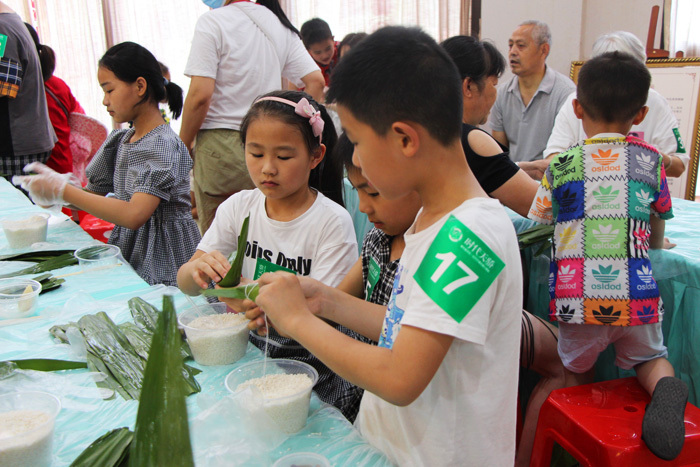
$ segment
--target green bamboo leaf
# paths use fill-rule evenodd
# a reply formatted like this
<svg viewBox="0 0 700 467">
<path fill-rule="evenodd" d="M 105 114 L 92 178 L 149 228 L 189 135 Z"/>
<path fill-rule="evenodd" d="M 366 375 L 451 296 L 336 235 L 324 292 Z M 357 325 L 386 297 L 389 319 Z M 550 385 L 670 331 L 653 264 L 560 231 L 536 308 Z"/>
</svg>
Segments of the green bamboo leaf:
<svg viewBox="0 0 700 467">
<path fill-rule="evenodd" d="M 244 260 L 248 234 L 248 230 L 250 214 L 248 214 L 242 225 L 241 231 L 238 237 L 237 253 L 231 268 L 223 279 L 217 284 L 221 287 L 233 287 L 239 285 Z"/>
<path fill-rule="evenodd" d="M 87 368 L 87 363 L 81 362 L 63 360 L 53 359 L 23 359 L 21 360 L 14 360 L 8 361 L 15 363 L 19 369 L 25 370 L 46 371 L 56 371 L 78 369 L 83 368 Z"/>
<path fill-rule="evenodd" d="M 119 328 L 103 311 L 93 315 L 85 315 L 79 319 L 78 323 L 83 334 L 88 352 L 101 360 L 124 390 L 129 394 L 129 398 L 138 399 L 140 392 L 145 364 L 144 360 L 140 358 Z"/>
<path fill-rule="evenodd" d="M 126 427 L 122 427 L 110 431 L 101 436 L 88 446 L 70 465 L 70 467 L 91 467 L 95 466 L 106 467 L 116 467 L 120 465 L 128 458 L 129 452 L 129 448 L 133 439 L 133 432 Z"/>
<path fill-rule="evenodd" d="M 183 369 L 180 348 L 181 337 L 174 308 L 172 296 L 163 296 L 163 311 L 159 317 L 154 335 L 143 381 L 142 396 L 138 409 L 133 439 L 130 450 L 129 466 L 137 466 L 165 465 L 172 466 L 194 466 L 190 437 L 184 387 L 180 376 Z"/>
<path fill-rule="evenodd" d="M 0 278 L 6 278 L 15 277 L 28 274 L 37 274 L 73 265 L 78 264 L 78 260 L 71 254 L 64 254 L 40 262 L 32 266 L 10 273 L 0 275 Z"/>
<path fill-rule="evenodd" d="M 259 286 L 256 284 L 248 284 L 239 286 L 226 288 L 206 289 L 202 289 L 201 294 L 207 296 L 223 297 L 228 298 L 243 299 L 247 298 L 254 301 L 257 297 L 259 292 Z"/>
<path fill-rule="evenodd" d="M 75 250 L 54 250 L 52 251 L 45 251 L 31 252 L 15 254 L 5 255 L 0 258 L 0 261 L 15 261 L 34 262 L 38 263 L 58 256 L 62 256 L 68 254 L 72 255 Z"/>
</svg>

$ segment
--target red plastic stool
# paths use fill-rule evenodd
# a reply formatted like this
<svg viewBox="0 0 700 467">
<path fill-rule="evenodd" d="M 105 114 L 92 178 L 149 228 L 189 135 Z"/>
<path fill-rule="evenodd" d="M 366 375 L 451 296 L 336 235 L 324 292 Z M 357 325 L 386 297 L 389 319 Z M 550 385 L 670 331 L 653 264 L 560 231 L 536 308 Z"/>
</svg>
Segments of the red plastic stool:
<svg viewBox="0 0 700 467">
<path fill-rule="evenodd" d="M 580 462 L 581 466 L 599 467 L 612 466 L 632 466 L 641 467 L 661 465 L 666 466 L 700 466 L 700 409 L 691 404 L 687 404 L 684 418 L 686 433 L 684 446 L 680 455 L 674 461 L 664 461 L 653 454 L 641 439 L 641 429 L 644 412 L 650 398 L 636 378 L 632 377 L 561 389 L 553 391 L 543 405 L 540 412 L 530 465 L 536 467 L 550 467 L 553 443 L 557 443 Z"/>
<path fill-rule="evenodd" d="M 79 225 L 86 232 L 95 239 L 107 243 L 109 236 L 114 228 L 114 224 L 103 220 L 86 213 L 81 218 Z"/>
</svg>

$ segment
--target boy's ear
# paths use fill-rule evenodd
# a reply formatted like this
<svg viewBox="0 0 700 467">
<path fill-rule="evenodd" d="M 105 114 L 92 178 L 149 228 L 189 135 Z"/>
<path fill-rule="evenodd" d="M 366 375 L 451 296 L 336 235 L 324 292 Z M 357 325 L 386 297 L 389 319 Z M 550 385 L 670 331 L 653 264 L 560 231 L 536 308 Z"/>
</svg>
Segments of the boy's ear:
<svg viewBox="0 0 700 467">
<path fill-rule="evenodd" d="M 572 102 L 573 107 L 575 116 L 579 119 L 583 119 L 583 115 L 584 113 L 582 105 L 580 103 L 577 98 L 574 98 Z"/>
<path fill-rule="evenodd" d="M 400 149 L 406 157 L 413 157 L 417 152 L 420 146 L 420 142 L 419 133 L 414 126 L 409 123 L 401 121 L 397 121 L 392 124 L 391 129 L 393 136 L 398 143 Z"/>
<path fill-rule="evenodd" d="M 312 155 L 311 168 L 312 170 L 318 166 L 324 158 L 326 153 L 327 148 L 326 147 L 323 143 L 321 143 L 319 149 L 316 150 Z"/>
<path fill-rule="evenodd" d="M 644 119 L 648 113 L 649 109 L 649 107 L 647 106 L 643 106 L 638 112 L 635 116 L 633 121 L 633 125 L 639 125 Z"/>
</svg>

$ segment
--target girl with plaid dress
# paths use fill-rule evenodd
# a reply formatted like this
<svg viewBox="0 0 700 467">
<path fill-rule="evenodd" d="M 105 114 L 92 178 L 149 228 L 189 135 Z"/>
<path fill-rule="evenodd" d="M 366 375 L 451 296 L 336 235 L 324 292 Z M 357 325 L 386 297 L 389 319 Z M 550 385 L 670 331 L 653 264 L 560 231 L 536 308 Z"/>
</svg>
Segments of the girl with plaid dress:
<svg viewBox="0 0 700 467">
<path fill-rule="evenodd" d="M 186 147 L 162 117 L 157 103 L 166 99 L 175 119 L 182 113 L 182 88 L 163 78 L 158 62 L 148 50 L 133 42 L 124 42 L 109 49 L 99 61 L 98 80 L 104 92 L 103 104 L 117 123 L 132 122 L 132 128 L 112 131 L 85 171 L 89 181 L 85 191 L 68 183 L 68 178 L 39 163 L 30 164 L 23 170 L 39 174 L 34 176 L 16 177 L 38 205 L 70 204 L 116 225 L 108 243 L 120 246 L 123 257 L 148 284 L 176 285 L 177 269 L 192 256 L 200 239 L 199 231 L 191 215 L 188 175 L 192 162 Z M 115 196 L 105 197 L 110 192 Z"/>
</svg>

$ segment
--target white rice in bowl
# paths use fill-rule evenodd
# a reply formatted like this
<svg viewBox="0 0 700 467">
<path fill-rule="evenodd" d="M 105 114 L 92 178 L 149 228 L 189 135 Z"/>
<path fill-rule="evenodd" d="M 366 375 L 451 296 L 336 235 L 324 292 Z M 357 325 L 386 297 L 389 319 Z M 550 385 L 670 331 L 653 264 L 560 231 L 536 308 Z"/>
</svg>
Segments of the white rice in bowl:
<svg viewBox="0 0 700 467">
<path fill-rule="evenodd" d="M 54 427 L 53 418 L 49 413 L 38 410 L 15 410 L 0 413 L 0 467 L 33 467 L 46 466 L 51 465 L 53 432 Z"/>
<path fill-rule="evenodd" d="M 310 396 L 313 383 L 312 379 L 305 374 L 271 374 L 251 379 L 238 385 L 236 392 L 252 386 L 256 387 L 262 394 L 265 400 L 264 407 L 267 414 L 287 433 L 295 433 L 305 426 L 308 413 Z"/>
<path fill-rule="evenodd" d="M 199 364 L 208 366 L 217 365 L 227 365 L 235 362 L 244 356 L 247 348 L 248 338 L 247 320 L 243 314 L 229 313 L 202 315 L 188 323 L 185 328 L 186 336 L 195 360 Z"/>
</svg>

